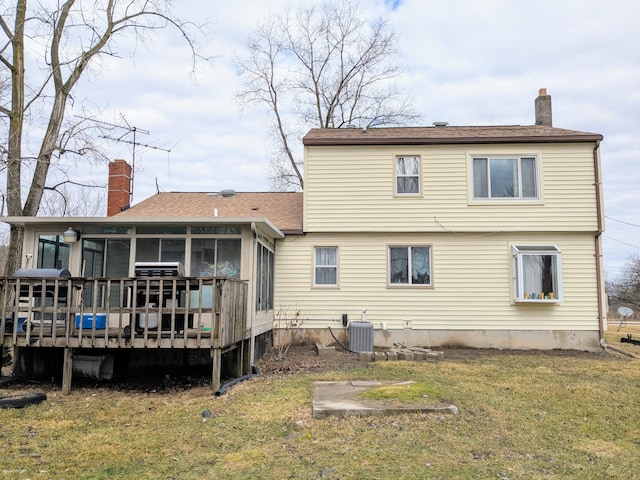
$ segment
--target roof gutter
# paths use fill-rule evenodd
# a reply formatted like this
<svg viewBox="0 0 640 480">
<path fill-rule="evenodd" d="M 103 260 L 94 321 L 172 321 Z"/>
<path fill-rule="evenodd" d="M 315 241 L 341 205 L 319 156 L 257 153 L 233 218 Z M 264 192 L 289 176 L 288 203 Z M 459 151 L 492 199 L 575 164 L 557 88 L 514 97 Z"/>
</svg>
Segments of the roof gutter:
<svg viewBox="0 0 640 480">
<path fill-rule="evenodd" d="M 360 145 L 412 145 L 485 144 L 508 143 L 514 144 L 523 143 L 573 143 L 590 142 L 595 141 L 598 145 L 603 136 L 599 135 L 586 134 L 584 135 L 559 135 L 555 136 L 551 135 L 542 136 L 526 135 L 516 137 L 512 136 L 498 136 L 476 137 L 472 136 L 450 137 L 435 137 L 431 138 L 419 137 L 391 138 L 367 136 L 364 138 L 357 137 L 341 138 L 307 138 L 303 139 L 304 146 L 337 146 Z"/>
</svg>

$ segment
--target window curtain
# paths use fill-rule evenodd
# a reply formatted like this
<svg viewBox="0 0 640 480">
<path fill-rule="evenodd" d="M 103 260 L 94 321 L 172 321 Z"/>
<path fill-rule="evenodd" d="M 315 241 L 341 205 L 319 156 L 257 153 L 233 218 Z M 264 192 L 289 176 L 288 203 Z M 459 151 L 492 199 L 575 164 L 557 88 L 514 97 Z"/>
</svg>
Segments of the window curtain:
<svg viewBox="0 0 640 480">
<path fill-rule="evenodd" d="M 525 198 L 533 198 L 537 197 L 536 178 L 535 158 L 521 158 L 522 182 L 522 196 Z"/>
<path fill-rule="evenodd" d="M 487 167 L 487 158 L 477 158 L 473 160 L 473 171 L 474 193 L 474 198 L 488 198 L 488 184 L 487 180 L 488 176 Z"/>
<path fill-rule="evenodd" d="M 398 157 L 396 163 L 397 191 L 399 193 L 419 193 L 419 159 L 416 157 Z"/>
<path fill-rule="evenodd" d="M 315 255 L 315 261 L 316 265 L 315 274 L 316 276 L 315 283 L 321 285 L 332 285 L 337 283 L 337 250 L 334 248 L 316 248 Z"/>
<path fill-rule="evenodd" d="M 429 247 L 411 247 L 411 254 L 412 276 L 412 284 L 430 284 L 430 272 Z"/>
<path fill-rule="evenodd" d="M 557 299 L 557 293 L 554 288 L 557 284 L 557 260 L 555 255 L 523 255 L 522 259 L 523 271 L 523 287 L 525 296 L 530 296 L 531 294 L 540 295 L 548 295 L 552 292 Z"/>
<path fill-rule="evenodd" d="M 408 248 L 390 248 L 390 279 L 391 283 L 408 283 Z"/>
<path fill-rule="evenodd" d="M 525 296 L 528 296 L 532 294 L 539 294 L 542 290 L 542 267 L 541 256 L 537 255 L 523 255 L 522 259 L 523 273 L 523 287 Z"/>
</svg>

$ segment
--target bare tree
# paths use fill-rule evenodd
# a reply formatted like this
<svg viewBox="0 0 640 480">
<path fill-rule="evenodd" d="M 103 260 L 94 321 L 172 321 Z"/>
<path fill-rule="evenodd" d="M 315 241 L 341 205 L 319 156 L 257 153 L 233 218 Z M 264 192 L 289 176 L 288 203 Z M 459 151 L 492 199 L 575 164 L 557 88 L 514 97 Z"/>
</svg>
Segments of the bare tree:
<svg viewBox="0 0 640 480">
<path fill-rule="evenodd" d="M 68 180 L 46 188 L 42 198 L 39 214 L 43 216 L 59 217 L 64 216 L 82 217 L 103 216 L 106 214 L 106 198 L 104 186 L 93 185 L 89 184 L 82 184 Z"/>
<path fill-rule="evenodd" d="M 191 50 L 194 66 L 197 59 L 201 58 L 192 31 L 203 32 L 198 25 L 180 20 L 172 14 L 169 0 L 96 0 L 89 2 L 78 0 L 61 0 L 57 2 L 35 2 L 33 7 L 27 5 L 27 0 L 15 0 L 15 6 L 3 6 L 0 12 L 0 34 L 7 39 L 0 43 L 0 78 L 10 86 L 0 91 L 0 111 L 2 126 L 6 125 L 6 138 L 1 141 L 6 177 L 6 203 L 8 216 L 34 216 L 38 214 L 45 190 L 56 188 L 47 184 L 52 166 L 64 155 L 85 155 L 98 153 L 82 134 L 86 129 L 68 118 L 69 105 L 74 99 L 72 95 L 79 80 L 94 68 L 99 70 L 101 58 L 117 57 L 116 40 L 129 36 L 143 42 L 154 30 L 174 27 L 180 32 Z M 9 252 L 4 272 L 9 274 L 19 267 L 24 233 L 22 226 L 11 225 Z M 29 145 L 37 145 L 33 154 L 27 151 L 25 137 L 28 133 Z M 40 52 L 41 57 L 34 60 L 27 57 L 34 52 Z M 23 191 L 28 194 L 23 202 Z"/>
<path fill-rule="evenodd" d="M 607 292 L 611 303 L 619 304 L 625 306 L 631 306 L 635 309 L 640 309 L 640 257 L 636 255 L 630 256 L 622 272 L 615 280 L 606 282 Z"/>
<path fill-rule="evenodd" d="M 395 81 L 402 72 L 401 67 L 393 60 L 396 53 L 396 38 L 386 19 L 364 20 L 357 4 L 347 0 L 331 0 L 318 7 L 300 10 L 293 15 L 289 12 L 271 17 L 259 25 L 248 40 L 246 56 L 235 58 L 245 78 L 243 89 L 236 95 L 243 106 L 255 103 L 267 109 L 271 120 L 271 130 L 278 148 L 271 165 L 273 186 L 279 190 L 304 187 L 301 160 L 295 150 L 304 131 L 310 128 L 332 128 L 404 125 L 420 117 L 411 109 L 412 101 L 397 88 Z"/>
</svg>

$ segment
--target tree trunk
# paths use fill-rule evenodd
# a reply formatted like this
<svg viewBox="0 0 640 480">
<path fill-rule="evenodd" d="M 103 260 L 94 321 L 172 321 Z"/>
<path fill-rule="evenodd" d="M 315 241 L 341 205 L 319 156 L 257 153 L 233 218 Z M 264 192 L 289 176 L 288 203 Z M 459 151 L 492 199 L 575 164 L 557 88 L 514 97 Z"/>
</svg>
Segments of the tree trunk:
<svg viewBox="0 0 640 480">
<path fill-rule="evenodd" d="M 24 115 L 24 27 L 26 12 L 26 0 L 18 0 L 16 8 L 16 16 L 14 34 L 12 39 L 13 65 L 11 70 L 12 84 L 12 104 L 9 122 L 8 154 L 7 165 L 7 208 L 9 216 L 22 216 L 21 177 L 22 155 L 22 142 Z M 11 224 L 9 249 L 5 269 L 5 275 L 12 275 L 21 266 L 24 232 L 24 227 Z"/>
<path fill-rule="evenodd" d="M 4 276 L 13 276 L 16 270 L 22 267 L 23 240 L 24 238 L 24 227 L 20 225 L 11 225 L 10 230 L 10 240 L 5 267 Z"/>
</svg>

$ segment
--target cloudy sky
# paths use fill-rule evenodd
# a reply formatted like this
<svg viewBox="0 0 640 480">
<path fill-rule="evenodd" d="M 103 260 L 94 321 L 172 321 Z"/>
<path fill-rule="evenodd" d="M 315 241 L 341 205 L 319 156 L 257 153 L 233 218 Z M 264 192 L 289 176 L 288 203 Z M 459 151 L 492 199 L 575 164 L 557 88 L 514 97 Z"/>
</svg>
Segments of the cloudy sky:
<svg viewBox="0 0 640 480">
<path fill-rule="evenodd" d="M 636 0 L 481 0 L 360 0 L 366 16 L 388 16 L 399 40 L 399 60 L 406 68 L 400 85 L 415 98 L 415 107 L 423 116 L 421 125 L 443 120 L 453 125 L 530 125 L 534 123 L 534 100 L 540 88 L 546 88 L 553 99 L 553 126 L 603 134 L 602 157 L 607 224 L 604 238 L 606 278 L 617 275 L 630 255 L 640 255 L 640 8 Z M 109 60 L 105 71 L 80 85 L 107 122 L 123 114 L 131 125 L 150 133 L 138 134 L 137 141 L 172 151 L 143 148 L 137 149 L 134 203 L 160 191 L 218 191 L 228 187 L 240 191 L 268 191 L 267 169 L 273 147 L 266 131 L 264 113 L 258 110 L 241 110 L 233 98 L 241 83 L 232 56 L 243 52 L 246 39 L 261 18 L 283 9 L 287 1 L 239 0 L 231 3 L 179 0 L 176 13 L 184 19 L 211 19 L 207 53 L 217 56 L 213 64 L 200 72 L 194 81 L 190 76 L 189 50 L 174 31 L 159 32 L 147 49 L 139 47 L 133 59 L 123 47 L 123 58 Z M 113 158 L 132 158 L 127 144 L 112 144 Z M 91 167 L 86 176 L 97 180 L 106 178 L 106 167 Z M 309 5 L 319 2 L 299 1 L 292 5 Z"/>
</svg>

